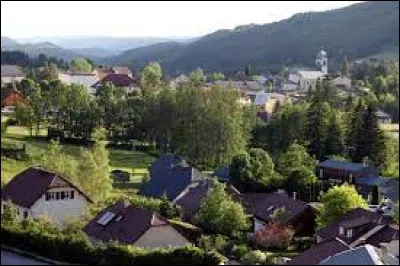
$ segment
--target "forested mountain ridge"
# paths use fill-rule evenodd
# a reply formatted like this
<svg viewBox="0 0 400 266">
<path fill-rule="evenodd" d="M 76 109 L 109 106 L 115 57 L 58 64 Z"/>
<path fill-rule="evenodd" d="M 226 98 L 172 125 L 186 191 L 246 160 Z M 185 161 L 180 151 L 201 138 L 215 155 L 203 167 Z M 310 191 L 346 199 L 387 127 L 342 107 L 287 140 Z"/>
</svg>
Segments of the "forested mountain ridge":
<svg viewBox="0 0 400 266">
<path fill-rule="evenodd" d="M 264 70 L 277 71 L 284 65 L 292 65 L 314 66 L 316 52 L 322 47 L 326 50 L 330 59 L 330 67 L 336 67 L 345 55 L 351 59 L 368 57 L 373 55 L 390 53 L 398 58 L 399 36 L 399 2 L 382 1 L 384 2 L 365 2 L 334 10 L 323 12 L 314 12 L 297 14 L 288 19 L 264 25 L 247 25 L 237 27 L 233 30 L 221 30 L 205 36 L 194 42 L 186 44 L 176 43 L 165 43 L 129 50 L 117 56 L 109 58 L 104 62 L 128 62 L 136 69 L 153 60 L 159 60 L 165 72 L 187 72 L 199 67 L 207 71 L 227 71 L 242 70 L 247 64 L 251 64 L 253 70 L 259 69 Z"/>
</svg>

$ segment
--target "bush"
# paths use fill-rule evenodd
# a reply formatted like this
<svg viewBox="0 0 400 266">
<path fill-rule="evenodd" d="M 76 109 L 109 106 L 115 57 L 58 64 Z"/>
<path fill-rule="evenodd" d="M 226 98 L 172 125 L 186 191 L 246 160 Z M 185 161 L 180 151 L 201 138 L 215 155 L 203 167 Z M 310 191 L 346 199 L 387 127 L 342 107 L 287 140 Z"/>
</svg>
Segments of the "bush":
<svg viewBox="0 0 400 266">
<path fill-rule="evenodd" d="M 5 134 L 7 130 L 8 126 L 9 125 L 5 122 L 1 122 L 1 134 Z"/>
<path fill-rule="evenodd" d="M 199 228 L 191 224 L 187 223 L 177 220 L 169 220 L 170 224 L 178 231 L 190 241 L 194 243 L 197 243 L 198 239 L 202 237 L 202 230 Z"/>
<path fill-rule="evenodd" d="M 259 250 L 254 250 L 248 253 L 242 258 L 243 262 L 251 264 L 261 264 L 265 263 L 267 258 L 265 253 Z"/>
<path fill-rule="evenodd" d="M 273 223 L 268 225 L 263 229 L 256 232 L 255 237 L 255 241 L 256 245 L 262 247 L 267 248 L 271 248 L 286 249 L 290 244 L 293 238 L 294 232 L 291 228 L 283 226 L 278 223 Z"/>
<path fill-rule="evenodd" d="M 232 252 L 236 259 L 242 259 L 248 252 L 249 254 L 249 248 L 245 245 L 237 245 L 239 246 L 234 246 L 233 250 L 232 251 Z"/>
</svg>

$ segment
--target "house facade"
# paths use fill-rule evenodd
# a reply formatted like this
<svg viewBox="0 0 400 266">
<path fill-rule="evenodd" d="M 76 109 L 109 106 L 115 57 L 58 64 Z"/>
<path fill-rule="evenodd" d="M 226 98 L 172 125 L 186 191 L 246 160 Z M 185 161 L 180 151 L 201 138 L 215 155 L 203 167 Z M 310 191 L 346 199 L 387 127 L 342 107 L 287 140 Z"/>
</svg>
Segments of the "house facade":
<svg viewBox="0 0 400 266">
<path fill-rule="evenodd" d="M 320 162 L 317 168 L 317 174 L 320 179 L 332 181 L 330 182 L 335 183 L 340 183 L 347 182 L 351 184 L 355 184 L 357 178 L 364 177 L 373 176 L 376 174 L 374 168 L 365 164 L 359 163 L 353 163 L 345 161 L 331 160 L 325 160 L 327 161 Z"/>
<path fill-rule="evenodd" d="M 14 65 L 1 65 L 1 79 L 4 84 L 10 84 L 16 82 L 20 82 L 25 78 L 25 74 L 23 72 L 21 67 Z"/>
<path fill-rule="evenodd" d="M 7 202 L 10 201 L 15 205 L 18 211 L 18 220 L 20 221 L 25 218 L 38 218 L 42 216 L 47 216 L 61 226 L 69 217 L 78 217 L 82 216 L 88 207 L 92 200 L 70 182 L 57 174 L 38 167 L 31 167 L 16 176 L 8 183 L 4 186 L 1 192 L 1 196 L 2 212 L 3 212 Z"/>
<path fill-rule="evenodd" d="M 9 86 L 3 89 L 2 88 L 1 97 L 1 113 L 4 114 L 10 114 L 14 113 L 15 109 L 16 106 L 21 103 L 27 105 L 31 104 L 30 103 L 22 93 L 16 89 L 11 87 L 12 86 Z"/>
</svg>

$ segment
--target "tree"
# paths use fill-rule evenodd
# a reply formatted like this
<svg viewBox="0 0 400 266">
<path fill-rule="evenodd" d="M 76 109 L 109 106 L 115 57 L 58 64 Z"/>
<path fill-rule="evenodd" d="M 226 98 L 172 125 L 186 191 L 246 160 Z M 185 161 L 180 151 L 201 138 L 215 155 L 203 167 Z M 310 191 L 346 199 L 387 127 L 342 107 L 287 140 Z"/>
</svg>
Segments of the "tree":
<svg viewBox="0 0 400 266">
<path fill-rule="evenodd" d="M 246 76 L 250 76 L 251 74 L 251 69 L 249 64 L 248 63 L 245 69 L 245 74 Z"/>
<path fill-rule="evenodd" d="M 395 209 L 394 218 L 393 218 L 395 223 L 398 224 L 399 224 L 399 202 L 398 200 L 395 204 Z"/>
<path fill-rule="evenodd" d="M 273 248 L 286 249 L 290 244 L 294 235 L 294 231 L 290 228 L 282 225 L 278 223 L 273 223 L 266 226 L 260 230 L 255 233 L 255 241 L 256 245 L 265 248 Z"/>
<path fill-rule="evenodd" d="M 234 183 L 241 187 L 248 189 L 253 189 L 256 187 L 277 186 L 280 182 L 281 178 L 279 174 L 275 172 L 274 168 L 274 164 L 271 158 L 268 153 L 261 149 L 257 148 L 251 148 L 248 153 L 242 153 L 237 155 L 233 157 L 232 162 L 230 168 L 230 175 Z"/>
<path fill-rule="evenodd" d="M 3 206 L 3 210 L 1 215 L 1 219 L 2 225 L 4 221 L 5 223 L 10 225 L 16 223 L 17 221 L 18 214 L 18 210 L 16 206 L 13 204 L 11 200 L 8 201 L 7 200 Z"/>
<path fill-rule="evenodd" d="M 349 211 L 356 208 L 362 208 L 367 209 L 368 205 L 366 201 L 358 193 L 354 186 L 345 183 L 340 186 L 334 186 L 321 196 L 321 203 L 324 205 L 319 215 L 317 221 L 319 229 L 320 228 L 324 227 L 328 224 L 339 218 Z"/>
<path fill-rule="evenodd" d="M 152 62 L 143 68 L 143 69 L 141 73 L 141 86 L 142 86 L 145 93 L 148 93 L 153 92 L 158 90 L 160 85 L 161 85 L 161 79 L 163 74 L 162 69 L 159 63 L 157 62 Z"/>
<path fill-rule="evenodd" d="M 215 72 L 210 75 L 210 79 L 213 81 L 222 80 L 225 78 L 224 74 L 220 72 Z"/>
<path fill-rule="evenodd" d="M 112 188 L 112 181 L 110 177 L 109 170 L 109 162 L 108 153 L 105 142 L 106 137 L 104 128 L 96 128 L 94 131 L 93 136 L 95 140 L 95 144 L 91 150 L 86 150 L 82 152 L 82 157 L 78 167 L 81 177 L 85 179 L 80 182 L 90 196 L 96 201 L 104 200 Z"/>
<path fill-rule="evenodd" d="M 225 190 L 225 185 L 215 180 L 213 180 L 212 188 L 208 191 L 201 204 L 198 214 L 199 220 L 201 224 L 213 232 L 222 234 L 231 235 L 236 232 L 242 231 L 247 229 L 249 225 L 243 208 L 238 202 L 234 202 Z"/>
<path fill-rule="evenodd" d="M 307 114 L 307 120 L 305 128 L 305 138 L 308 142 L 308 150 L 311 155 L 315 155 L 317 159 L 321 160 L 324 155 L 324 149 L 326 133 L 327 125 L 327 115 L 329 112 L 329 105 L 325 102 L 320 99 L 320 81 L 317 81 L 316 89 L 316 93 L 313 97 L 311 104 L 308 109 Z"/>
<path fill-rule="evenodd" d="M 37 88 L 38 85 L 32 79 L 26 78 L 27 79 L 23 79 L 18 85 L 18 88 L 21 93 L 26 97 L 29 97 L 35 88 Z"/>
<path fill-rule="evenodd" d="M 347 59 L 347 57 L 344 57 L 342 62 L 341 73 L 342 76 L 347 76 L 349 72 L 349 67 Z"/>
<path fill-rule="evenodd" d="M 346 145 L 347 151 L 351 158 L 354 160 L 355 154 L 356 142 L 357 144 L 358 137 L 362 129 L 362 116 L 365 107 L 363 102 L 362 99 L 359 99 L 357 104 L 354 110 L 348 110 L 351 112 L 347 114 L 349 118 L 349 123 L 347 127 Z"/>
<path fill-rule="evenodd" d="M 355 154 L 353 160 L 356 162 L 360 162 L 366 157 L 372 160 L 375 166 L 381 166 L 385 160 L 384 145 L 384 137 L 383 133 L 379 127 L 378 120 L 376 113 L 376 108 L 371 105 L 366 108 L 368 109 L 362 114 L 361 128 L 358 128 L 358 133 L 355 148 Z"/>
<path fill-rule="evenodd" d="M 315 174 L 315 171 L 309 169 L 305 167 L 301 167 L 293 170 L 290 174 L 286 179 L 285 189 L 290 193 L 296 192 L 298 196 L 297 197 L 305 201 L 313 202 L 314 198 L 315 193 L 313 187 L 315 183 L 317 183 L 318 179 Z"/>
<path fill-rule="evenodd" d="M 289 147 L 285 152 L 280 155 L 277 161 L 277 170 L 283 177 L 288 178 L 294 170 L 298 169 L 303 168 L 307 169 L 312 172 L 314 171 L 317 165 L 316 159 L 311 156 L 307 151 L 305 147 L 295 142 L 289 146 Z"/>
<path fill-rule="evenodd" d="M 92 66 L 90 62 L 89 62 L 84 58 L 75 58 L 71 60 L 70 66 L 71 70 L 78 72 L 89 73 L 93 72 L 92 71 Z"/>
<path fill-rule="evenodd" d="M 327 128 L 324 152 L 325 155 L 338 155 L 343 154 L 344 146 L 344 139 L 342 125 L 341 121 L 339 119 L 337 114 L 333 111 L 330 115 Z"/>
<path fill-rule="evenodd" d="M 20 125 L 28 127 L 30 130 L 30 136 L 34 135 L 33 134 L 33 129 L 35 121 L 33 110 L 31 106 L 27 106 L 21 103 L 18 103 L 15 110 L 15 115 L 16 119 Z"/>
<path fill-rule="evenodd" d="M 393 138 L 389 137 L 385 138 L 385 147 L 384 151 L 385 155 L 385 160 L 382 165 L 382 175 L 386 177 L 398 177 L 399 175 L 399 141 Z"/>
</svg>

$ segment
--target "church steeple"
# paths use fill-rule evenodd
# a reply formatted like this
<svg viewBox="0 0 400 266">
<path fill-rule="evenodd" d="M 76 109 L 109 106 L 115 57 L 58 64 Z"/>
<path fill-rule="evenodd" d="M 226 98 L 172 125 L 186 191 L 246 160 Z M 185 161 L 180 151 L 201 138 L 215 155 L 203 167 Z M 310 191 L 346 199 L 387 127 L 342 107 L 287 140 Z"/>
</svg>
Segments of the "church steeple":
<svg viewBox="0 0 400 266">
<path fill-rule="evenodd" d="M 321 49 L 318 53 L 316 59 L 316 65 L 318 69 L 326 75 L 328 74 L 328 62 L 327 53 L 323 50 L 322 46 Z"/>
</svg>

